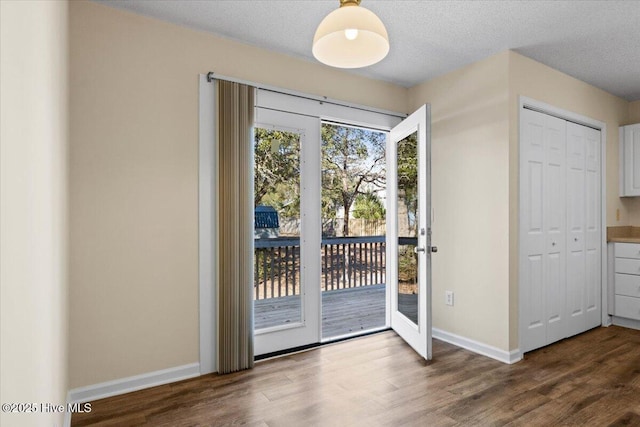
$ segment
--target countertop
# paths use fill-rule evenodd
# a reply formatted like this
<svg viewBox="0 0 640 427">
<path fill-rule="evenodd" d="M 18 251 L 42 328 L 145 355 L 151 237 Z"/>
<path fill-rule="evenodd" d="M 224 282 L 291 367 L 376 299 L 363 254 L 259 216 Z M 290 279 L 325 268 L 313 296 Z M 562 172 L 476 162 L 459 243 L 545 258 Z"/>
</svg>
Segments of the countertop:
<svg viewBox="0 0 640 427">
<path fill-rule="evenodd" d="M 611 227 L 607 227 L 607 242 L 633 243 L 640 243 L 640 227 L 626 226 L 615 226 Z"/>
</svg>

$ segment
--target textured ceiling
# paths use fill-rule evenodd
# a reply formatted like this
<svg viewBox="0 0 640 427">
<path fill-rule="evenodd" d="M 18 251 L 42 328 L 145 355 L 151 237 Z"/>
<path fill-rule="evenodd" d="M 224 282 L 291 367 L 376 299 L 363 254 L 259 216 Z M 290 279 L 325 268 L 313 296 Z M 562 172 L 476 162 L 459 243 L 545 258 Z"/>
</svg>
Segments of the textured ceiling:
<svg viewBox="0 0 640 427">
<path fill-rule="evenodd" d="M 508 49 L 515 51 L 628 100 L 640 100 L 640 1 L 455 1 L 363 0 L 361 4 L 376 13 L 383 20 L 389 33 L 391 48 L 389 55 L 377 65 L 351 72 L 409 87 Z M 339 6 L 338 0 L 259 1 L 131 0 L 97 0 L 100 3 L 234 39 L 268 49 L 312 60 L 311 45 L 315 29 L 324 16 Z"/>
</svg>

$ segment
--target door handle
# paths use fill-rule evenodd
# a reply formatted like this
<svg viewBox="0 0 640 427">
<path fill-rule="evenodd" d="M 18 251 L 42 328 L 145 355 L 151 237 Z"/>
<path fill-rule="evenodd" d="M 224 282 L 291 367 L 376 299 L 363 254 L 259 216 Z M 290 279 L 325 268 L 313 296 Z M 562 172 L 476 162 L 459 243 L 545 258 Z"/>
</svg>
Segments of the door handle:
<svg viewBox="0 0 640 427">
<path fill-rule="evenodd" d="M 415 247 L 414 249 L 414 253 L 425 252 L 426 252 L 425 248 L 423 247 Z M 438 250 L 437 246 L 430 246 L 430 252 L 434 253 L 438 252 Z"/>
</svg>

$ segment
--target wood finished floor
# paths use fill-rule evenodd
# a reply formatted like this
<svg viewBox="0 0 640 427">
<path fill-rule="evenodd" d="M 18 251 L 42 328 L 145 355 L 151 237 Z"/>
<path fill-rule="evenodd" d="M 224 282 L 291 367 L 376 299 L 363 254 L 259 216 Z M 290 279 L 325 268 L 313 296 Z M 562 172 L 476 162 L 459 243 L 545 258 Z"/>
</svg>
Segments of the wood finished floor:
<svg viewBox="0 0 640 427">
<path fill-rule="evenodd" d="M 210 375 L 93 402 L 91 414 L 73 414 L 72 425 L 130 426 L 135 425 L 165 426 L 228 425 L 272 426 L 428 426 L 475 425 L 542 426 L 570 425 L 581 426 L 640 426 L 640 331 L 613 326 L 608 328 L 598 328 L 581 335 L 527 354 L 524 360 L 513 365 L 506 365 L 434 339 L 434 359 L 426 364 L 392 331 L 258 363 L 253 370 L 222 376 Z"/>
</svg>

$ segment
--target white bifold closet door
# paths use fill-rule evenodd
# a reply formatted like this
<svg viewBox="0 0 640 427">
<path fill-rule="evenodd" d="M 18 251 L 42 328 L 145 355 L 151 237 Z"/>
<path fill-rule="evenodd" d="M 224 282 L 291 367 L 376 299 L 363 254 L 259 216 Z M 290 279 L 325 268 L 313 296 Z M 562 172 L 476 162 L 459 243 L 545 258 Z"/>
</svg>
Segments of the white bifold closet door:
<svg viewBox="0 0 640 427">
<path fill-rule="evenodd" d="M 600 324 L 600 146 L 600 132 L 596 130 L 528 109 L 521 109 L 520 178 L 520 249 L 520 286 L 521 350 L 525 352 L 585 331 Z"/>
<path fill-rule="evenodd" d="M 601 324 L 601 242 L 600 149 L 600 131 L 573 123 L 567 122 L 567 227 L 568 231 L 567 242 L 567 325 L 566 336 L 571 336 L 592 328 Z"/>
</svg>

